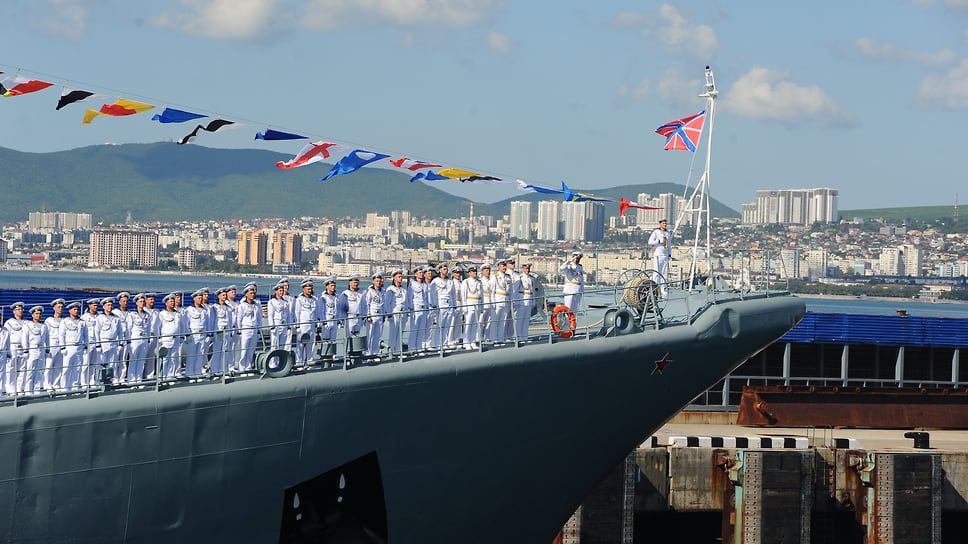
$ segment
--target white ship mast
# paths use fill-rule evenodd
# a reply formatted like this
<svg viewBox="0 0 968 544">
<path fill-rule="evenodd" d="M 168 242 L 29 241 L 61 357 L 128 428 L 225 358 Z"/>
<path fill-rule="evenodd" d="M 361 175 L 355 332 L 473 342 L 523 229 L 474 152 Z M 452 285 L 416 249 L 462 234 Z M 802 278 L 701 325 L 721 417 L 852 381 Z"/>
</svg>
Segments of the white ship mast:
<svg viewBox="0 0 968 544">
<path fill-rule="evenodd" d="M 715 117 L 715 102 L 718 92 L 715 85 L 713 73 L 710 67 L 706 65 L 705 72 L 705 92 L 697 96 L 706 98 L 707 131 L 706 156 L 705 167 L 700 179 L 687 201 L 685 207 L 677 219 L 673 233 L 677 230 L 687 216 L 694 218 L 696 227 L 692 251 L 688 288 L 690 292 L 694 289 L 697 261 L 702 257 L 700 253 L 700 238 L 705 230 L 705 248 L 704 252 L 707 263 L 707 271 L 711 282 L 712 275 L 711 237 L 710 224 L 710 205 L 709 184 L 712 135 Z"/>
</svg>

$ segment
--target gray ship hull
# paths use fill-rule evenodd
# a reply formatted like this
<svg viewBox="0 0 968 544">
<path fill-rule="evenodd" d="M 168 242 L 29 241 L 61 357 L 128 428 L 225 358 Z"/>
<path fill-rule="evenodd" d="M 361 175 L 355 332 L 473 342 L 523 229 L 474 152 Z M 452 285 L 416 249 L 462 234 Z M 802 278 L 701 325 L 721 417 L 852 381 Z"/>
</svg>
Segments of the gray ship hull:
<svg viewBox="0 0 968 544">
<path fill-rule="evenodd" d="M 584 496 L 625 455 L 707 387 L 795 325 L 805 311 L 801 300 L 787 296 L 715 304 L 691 323 L 617 337 L 580 339 L 354 368 L 261 379 L 178 387 L 157 392 L 109 393 L 96 398 L 59 399 L 0 409 L 0 540 L 7 542 L 162 542 L 167 543 L 388 541 L 393 543 L 480 542 L 550 542 Z"/>
</svg>

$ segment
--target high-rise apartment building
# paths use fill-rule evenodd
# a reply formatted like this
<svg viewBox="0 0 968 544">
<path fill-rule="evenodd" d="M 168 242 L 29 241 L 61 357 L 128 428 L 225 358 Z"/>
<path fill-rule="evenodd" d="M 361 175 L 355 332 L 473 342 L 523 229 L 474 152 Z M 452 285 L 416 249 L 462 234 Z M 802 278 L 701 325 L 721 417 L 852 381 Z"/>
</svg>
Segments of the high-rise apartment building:
<svg viewBox="0 0 968 544">
<path fill-rule="evenodd" d="M 511 208 L 510 215 L 510 237 L 525 240 L 531 240 L 531 217 L 532 203 L 527 201 L 512 201 L 510 204 Z"/>
<path fill-rule="evenodd" d="M 265 265 L 268 242 L 268 237 L 266 233 L 259 231 L 241 231 L 237 234 L 238 244 L 238 253 L 237 260 L 240 265 Z"/>
<path fill-rule="evenodd" d="M 291 232 L 275 232 L 272 236 L 272 264 L 297 264 L 301 262 L 302 258 L 302 237 L 300 234 Z"/>
<path fill-rule="evenodd" d="M 561 224 L 560 215 L 561 201 L 540 201 L 538 204 L 538 210 L 537 239 L 548 241 L 556 241 L 561 239 Z"/>
<path fill-rule="evenodd" d="M 575 241 L 594 242 L 601 241 L 604 237 L 605 214 L 603 202 L 561 202 L 561 217 L 563 222 L 562 239 L 568 241 Z"/>
<path fill-rule="evenodd" d="M 126 267 L 146 268 L 157 266 L 158 234 L 153 232 L 114 230 L 96 230 L 91 233 L 89 255 L 89 266 Z"/>
<path fill-rule="evenodd" d="M 43 233 L 58 232 L 76 230 L 90 230 L 92 226 L 92 215 L 88 213 L 60 212 L 54 212 L 38 211 L 28 213 L 28 232 L 33 233 Z"/>
<path fill-rule="evenodd" d="M 755 224 L 759 225 L 774 224 L 797 225 L 807 226 L 816 223 L 832 223 L 838 221 L 838 190 L 827 188 L 814 188 L 816 189 L 757 190 L 755 203 L 744 204 L 742 217 L 744 224 Z"/>
</svg>

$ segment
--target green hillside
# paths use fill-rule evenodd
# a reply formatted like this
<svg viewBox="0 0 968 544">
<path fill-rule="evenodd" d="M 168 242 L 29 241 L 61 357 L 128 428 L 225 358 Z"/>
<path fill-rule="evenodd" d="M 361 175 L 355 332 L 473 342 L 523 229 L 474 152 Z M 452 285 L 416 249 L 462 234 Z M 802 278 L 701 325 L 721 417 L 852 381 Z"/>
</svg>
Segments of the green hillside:
<svg viewBox="0 0 968 544">
<path fill-rule="evenodd" d="M 324 182 L 315 181 L 329 170 L 330 164 L 317 164 L 290 171 L 275 168 L 276 161 L 291 159 L 291 155 L 256 149 L 220 149 L 170 143 L 102 145 L 48 153 L 27 153 L 0 148 L 0 221 L 22 221 L 33 210 L 92 212 L 96 221 L 121 222 L 129 211 L 135 221 L 218 220 L 309 216 L 320 217 L 361 216 L 368 212 L 387 214 L 392 210 L 406 209 L 418 216 L 455 217 L 468 214 L 465 200 L 424 183 L 408 183 L 410 174 L 372 167 Z M 683 187 L 669 183 L 620 187 L 595 191 L 598 196 L 635 198 L 640 191 L 655 195 L 666 192 L 682 194 Z M 548 200 L 552 196 L 523 193 L 519 196 L 493 204 L 477 204 L 475 214 L 501 216 L 509 213 L 509 200 Z M 737 216 L 735 211 L 713 200 L 713 216 Z M 607 203 L 606 215 L 618 215 L 618 202 Z"/>
<path fill-rule="evenodd" d="M 954 205 L 942 206 L 900 207 L 889 208 L 844 210 L 838 211 L 841 219 L 848 220 L 859 217 L 869 220 L 882 219 L 888 221 L 916 220 L 921 221 L 933 221 L 953 217 Z"/>
</svg>

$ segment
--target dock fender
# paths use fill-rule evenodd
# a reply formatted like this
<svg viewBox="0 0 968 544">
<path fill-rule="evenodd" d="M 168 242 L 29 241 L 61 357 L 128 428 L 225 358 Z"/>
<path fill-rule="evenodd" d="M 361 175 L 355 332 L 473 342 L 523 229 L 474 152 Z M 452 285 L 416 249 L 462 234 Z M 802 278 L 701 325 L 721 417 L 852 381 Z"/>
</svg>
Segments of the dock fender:
<svg viewBox="0 0 968 544">
<path fill-rule="evenodd" d="M 613 329 L 615 335 L 626 335 L 635 331 L 636 327 L 634 316 L 630 309 L 626 308 L 621 308 L 613 315 L 614 323 Z"/>
<path fill-rule="evenodd" d="M 265 374 L 273 378 L 278 378 L 287 376 L 291 373 L 294 363 L 294 353 L 283 349 L 275 349 L 264 355 L 264 370 Z"/>
</svg>

